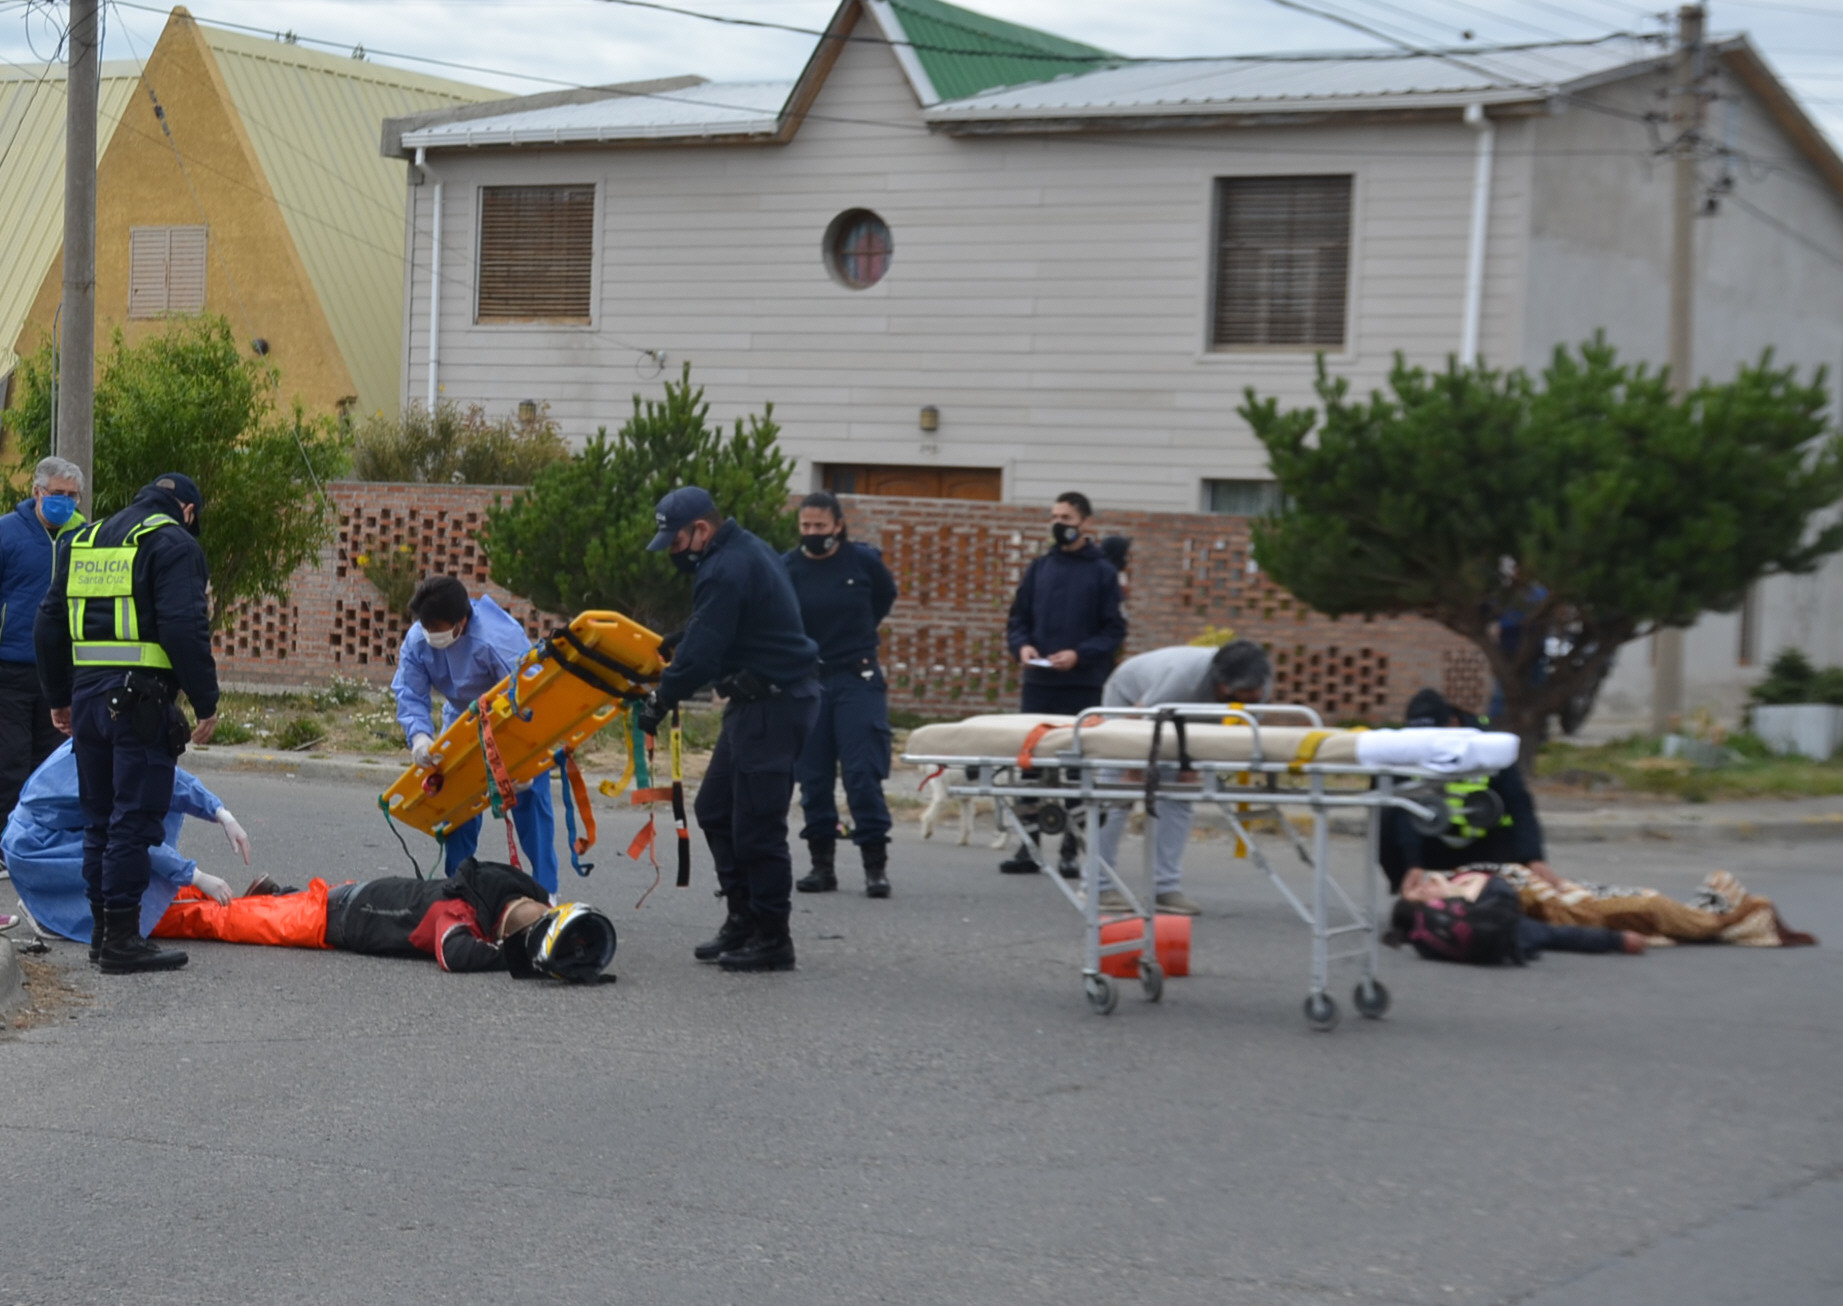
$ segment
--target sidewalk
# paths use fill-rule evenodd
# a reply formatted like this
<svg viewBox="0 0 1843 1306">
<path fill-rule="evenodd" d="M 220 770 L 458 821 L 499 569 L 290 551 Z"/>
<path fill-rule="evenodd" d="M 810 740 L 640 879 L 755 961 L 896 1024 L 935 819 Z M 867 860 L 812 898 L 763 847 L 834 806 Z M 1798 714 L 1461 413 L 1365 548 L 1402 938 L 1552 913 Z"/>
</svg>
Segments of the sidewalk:
<svg viewBox="0 0 1843 1306">
<path fill-rule="evenodd" d="M 1648 839 L 1699 842 L 1771 840 L 1843 840 L 1843 798 L 1762 800 L 1697 804 L 1660 802 L 1647 796 L 1623 803 L 1560 802 L 1538 799 L 1546 839 L 1561 843 Z M 224 772 L 281 776 L 309 782 L 361 785 L 379 793 L 401 773 L 402 755 L 369 756 L 356 754 L 274 752 L 241 746 L 188 748 L 182 764 L 201 775 Z M 899 822 L 914 805 L 913 773 L 899 768 L 887 785 Z M 1334 832 L 1361 835 L 1363 827 L 1357 818 L 1334 818 Z M 990 831 L 989 816 L 982 816 L 981 829 Z"/>
</svg>

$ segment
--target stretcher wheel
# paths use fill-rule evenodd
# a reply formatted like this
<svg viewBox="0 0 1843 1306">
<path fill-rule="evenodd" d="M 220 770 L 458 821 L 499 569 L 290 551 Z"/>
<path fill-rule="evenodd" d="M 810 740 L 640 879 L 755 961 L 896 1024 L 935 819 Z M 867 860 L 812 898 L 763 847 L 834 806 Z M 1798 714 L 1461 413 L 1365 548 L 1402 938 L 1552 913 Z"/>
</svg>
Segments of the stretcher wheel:
<svg viewBox="0 0 1843 1306">
<path fill-rule="evenodd" d="M 1106 976 L 1097 974 L 1084 977 L 1084 987 L 1087 998 L 1091 1006 L 1098 1014 L 1105 1015 L 1112 1013 L 1118 1003 L 1118 991 L 1111 979 Z"/>
<path fill-rule="evenodd" d="M 1164 973 L 1162 967 L 1155 962 L 1141 961 L 1140 966 L 1140 978 L 1146 1000 L 1155 1004 L 1161 1000 L 1164 990 Z"/>
<path fill-rule="evenodd" d="M 1358 982 L 1353 991 L 1353 1004 L 1361 1016 L 1370 1019 L 1380 1019 L 1389 1009 L 1391 1000 L 1389 992 L 1381 982 L 1371 977 Z"/>
<path fill-rule="evenodd" d="M 1335 1028 L 1339 1020 L 1339 1013 L 1335 1002 L 1327 993 L 1320 992 L 1309 995 L 1304 1003 L 1304 1015 L 1309 1025 L 1315 1030 L 1322 1032 L 1328 1032 Z"/>
<path fill-rule="evenodd" d="M 1061 804 L 1051 801 L 1045 801 L 1039 805 L 1037 812 L 1037 823 L 1042 833 L 1052 836 L 1059 836 L 1069 827 L 1068 811 Z"/>
</svg>

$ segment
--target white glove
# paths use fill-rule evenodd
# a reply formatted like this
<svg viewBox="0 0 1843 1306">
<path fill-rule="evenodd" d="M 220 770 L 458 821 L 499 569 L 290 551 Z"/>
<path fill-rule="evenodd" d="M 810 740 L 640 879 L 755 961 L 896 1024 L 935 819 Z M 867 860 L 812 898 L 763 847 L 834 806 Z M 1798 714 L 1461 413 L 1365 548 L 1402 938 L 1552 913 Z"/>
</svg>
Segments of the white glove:
<svg viewBox="0 0 1843 1306">
<path fill-rule="evenodd" d="M 437 763 L 432 750 L 433 738 L 425 733 L 418 733 L 412 737 L 411 745 L 412 759 L 416 765 L 433 770 Z"/>
<path fill-rule="evenodd" d="M 224 830 L 233 850 L 240 854 L 246 866 L 250 865 L 251 855 L 251 845 L 248 835 L 227 808 L 220 807 L 215 818 Z"/>
<path fill-rule="evenodd" d="M 228 905 L 232 900 L 231 888 L 224 880 L 201 870 L 194 869 L 192 882 L 193 886 L 208 895 L 220 905 Z"/>
</svg>

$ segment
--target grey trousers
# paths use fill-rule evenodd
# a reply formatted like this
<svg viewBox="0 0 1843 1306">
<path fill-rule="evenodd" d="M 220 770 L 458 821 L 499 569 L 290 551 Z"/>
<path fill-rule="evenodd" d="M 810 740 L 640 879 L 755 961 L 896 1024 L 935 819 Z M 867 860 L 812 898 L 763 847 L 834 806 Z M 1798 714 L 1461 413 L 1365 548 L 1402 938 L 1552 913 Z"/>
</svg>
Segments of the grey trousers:
<svg viewBox="0 0 1843 1306">
<path fill-rule="evenodd" d="M 1181 887 L 1181 862 L 1191 832 L 1194 808 L 1192 803 L 1169 801 L 1158 803 L 1154 851 L 1154 893 L 1177 892 Z M 1124 869 L 1118 866 L 1118 851 L 1131 813 L 1131 805 L 1109 806 L 1104 816 L 1099 839 L 1099 852 L 1104 863 L 1100 883 L 1102 889 L 1117 887 L 1104 867 L 1112 867 L 1139 883 L 1136 868 Z M 1102 770 L 1099 779 L 1106 784 L 1119 784 L 1126 775 L 1125 770 Z"/>
</svg>

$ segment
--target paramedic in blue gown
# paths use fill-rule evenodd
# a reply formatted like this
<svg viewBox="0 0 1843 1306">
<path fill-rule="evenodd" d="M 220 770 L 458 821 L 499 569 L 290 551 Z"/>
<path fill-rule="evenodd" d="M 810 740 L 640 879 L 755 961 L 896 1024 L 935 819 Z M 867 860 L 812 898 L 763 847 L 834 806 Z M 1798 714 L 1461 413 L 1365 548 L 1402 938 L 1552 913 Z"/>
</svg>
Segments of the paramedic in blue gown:
<svg viewBox="0 0 1843 1306">
<path fill-rule="evenodd" d="M 410 600 L 409 613 L 415 622 L 401 644 L 398 670 L 392 682 L 398 719 L 417 765 L 436 768 L 431 689 L 444 698 L 442 729 L 449 727 L 472 702 L 509 675 L 532 644 L 524 629 L 489 596 L 470 597 L 460 579 L 437 575 L 424 578 Z M 558 889 L 558 862 L 555 846 L 551 772 L 547 772 L 518 794 L 511 813 L 518 840 L 530 864 L 529 873 L 554 898 Z M 449 876 L 476 851 L 484 815 L 451 831 L 444 842 L 445 871 Z"/>
<path fill-rule="evenodd" d="M 834 789 L 841 770 L 851 822 L 851 839 L 861 851 L 868 897 L 885 899 L 891 893 L 886 871 L 891 819 L 882 786 L 890 771 L 891 745 L 886 682 L 877 661 L 878 628 L 898 596 L 895 581 L 877 548 L 849 540 L 837 497 L 823 491 L 807 495 L 798 511 L 801 546 L 782 555 L 808 636 L 819 645 L 820 713 L 796 768 L 805 820 L 802 836 L 811 855 L 812 871 L 795 884 L 802 893 L 836 891 L 835 853 L 840 824 Z"/>
<path fill-rule="evenodd" d="M 725 702 L 721 730 L 695 801 L 695 813 L 714 862 L 728 914 L 717 935 L 694 949 L 694 957 L 733 972 L 764 972 L 794 969 L 795 953 L 789 930 L 793 876 L 786 829 L 796 765 L 818 714 L 820 692 L 814 679 L 817 646 L 806 634 L 782 558 L 768 544 L 720 512 L 707 490 L 687 485 L 665 495 L 656 506 L 651 551 L 669 550 L 673 567 L 693 577 L 692 611 L 658 687 L 643 705 L 638 722 L 648 735 L 656 733 L 674 706 L 709 684 Z"/>
</svg>

